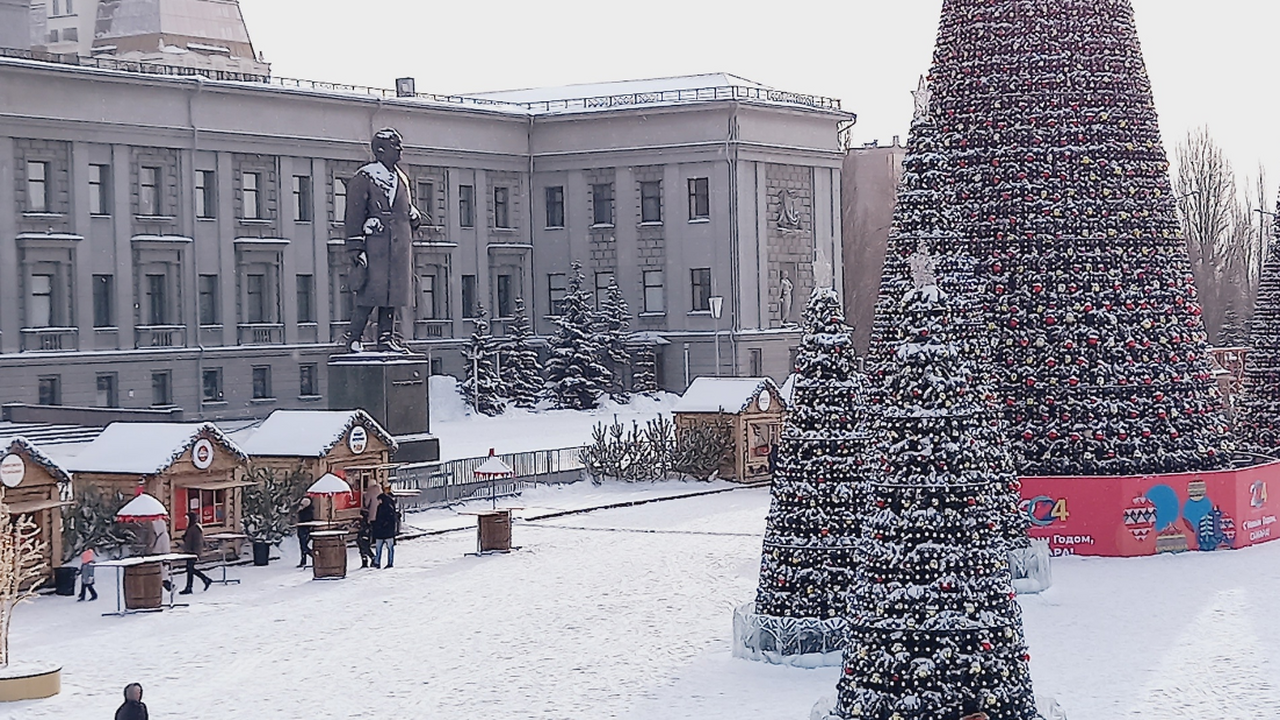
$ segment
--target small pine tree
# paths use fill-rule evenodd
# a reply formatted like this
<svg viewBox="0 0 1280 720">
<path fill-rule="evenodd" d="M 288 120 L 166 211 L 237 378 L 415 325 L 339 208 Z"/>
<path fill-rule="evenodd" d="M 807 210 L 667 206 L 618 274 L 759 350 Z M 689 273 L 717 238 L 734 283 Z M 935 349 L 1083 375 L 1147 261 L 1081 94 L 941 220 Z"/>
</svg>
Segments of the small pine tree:
<svg viewBox="0 0 1280 720">
<path fill-rule="evenodd" d="M 490 333 L 486 310 L 481 306 L 474 319 L 474 329 L 469 345 L 462 352 L 466 361 L 465 378 L 462 387 L 463 396 L 468 405 L 477 412 L 489 416 L 496 416 L 501 414 L 505 408 L 503 384 L 497 367 L 499 350 L 497 342 Z"/>
<path fill-rule="evenodd" d="M 558 329 L 549 340 L 550 358 L 546 365 L 546 393 L 554 407 L 561 409 L 593 409 L 599 406 L 600 397 L 610 385 L 611 373 L 601 360 L 605 353 L 594 325 L 595 316 L 589 291 L 585 289 L 581 264 L 575 261 L 569 278 L 562 313 L 555 321 Z"/>
<path fill-rule="evenodd" d="M 299 503 L 305 491 L 308 474 L 300 467 L 285 473 L 269 467 L 255 466 L 248 473 L 246 479 L 254 483 L 244 489 L 242 499 L 242 526 L 250 541 L 278 545 L 290 533 Z"/>
<path fill-rule="evenodd" d="M 651 395 L 659 391 L 657 380 L 657 364 L 656 351 L 652 345 L 646 345 L 639 348 L 634 354 L 632 362 L 633 369 L 632 384 L 632 391 L 638 394 Z"/>
<path fill-rule="evenodd" d="M 501 344 L 503 384 L 505 395 L 516 407 L 531 408 L 535 406 L 544 389 L 541 364 L 537 350 L 532 343 L 533 334 L 531 324 L 522 298 L 517 298 L 515 318 Z"/>
<path fill-rule="evenodd" d="M 626 402 L 629 398 L 625 387 L 626 371 L 631 362 L 631 356 L 627 346 L 629 334 L 630 310 L 615 279 L 609 286 L 604 300 L 598 312 L 598 330 L 604 353 L 603 360 L 611 372 L 610 395 L 616 402 Z"/>
</svg>

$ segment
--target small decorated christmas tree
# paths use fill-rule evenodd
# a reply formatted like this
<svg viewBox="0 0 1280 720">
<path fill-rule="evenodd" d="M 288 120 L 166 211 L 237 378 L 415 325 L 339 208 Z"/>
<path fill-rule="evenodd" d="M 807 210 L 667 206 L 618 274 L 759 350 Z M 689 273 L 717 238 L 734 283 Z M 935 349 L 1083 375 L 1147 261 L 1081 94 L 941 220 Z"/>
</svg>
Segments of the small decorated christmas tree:
<svg viewBox="0 0 1280 720">
<path fill-rule="evenodd" d="M 1280 238 L 1273 237 L 1262 275 L 1251 326 L 1250 351 L 1245 360 L 1243 389 L 1235 400 L 1235 434 L 1245 449 L 1273 456 L 1280 452 Z"/>
<path fill-rule="evenodd" d="M 896 310 L 906 329 L 885 372 L 884 405 L 872 431 L 884 440 L 879 466 L 869 483 L 862 514 L 856 576 L 851 589 L 849 641 L 834 717 L 844 720 L 950 720 L 982 712 L 1000 720 L 1030 720 L 1037 717 L 1021 623 L 1006 553 L 1010 528 L 1020 522 L 1014 494 L 1018 479 L 995 431 L 997 416 L 974 383 L 971 363 L 953 337 L 953 309 L 948 295 L 939 287 L 926 256 L 916 261 L 915 284 Z"/>
<path fill-rule="evenodd" d="M 804 315 L 805 330 L 797 355 L 794 391 L 777 454 L 755 611 L 759 615 L 788 618 L 842 619 L 847 609 L 846 593 L 852 578 L 852 551 L 856 542 L 855 505 L 866 470 L 865 453 L 869 440 L 864 423 L 865 383 L 858 371 L 849 328 L 845 325 L 841 303 L 833 289 L 815 289 Z"/>
<path fill-rule="evenodd" d="M 555 320 L 557 330 L 549 340 L 550 357 L 545 367 L 547 380 L 545 392 L 555 408 L 562 409 L 592 409 L 598 407 L 600 398 L 611 382 L 611 373 L 603 363 L 605 352 L 598 329 L 590 293 L 585 287 L 580 263 L 575 261 L 572 266 L 561 313 Z"/>
<path fill-rule="evenodd" d="M 505 391 L 498 366 L 499 358 L 499 345 L 491 333 L 485 309 L 481 306 L 473 319 L 474 327 L 469 345 L 463 350 L 465 365 L 465 377 L 462 387 L 463 396 L 468 405 L 478 413 L 490 416 L 500 415 L 505 408 Z"/>
<path fill-rule="evenodd" d="M 514 320 L 501 344 L 503 387 L 506 396 L 516 407 L 531 408 L 535 406 L 544 389 L 541 364 L 537 349 L 532 344 L 533 335 L 530 321 L 522 298 L 517 298 L 515 305 L 516 310 Z"/>
</svg>

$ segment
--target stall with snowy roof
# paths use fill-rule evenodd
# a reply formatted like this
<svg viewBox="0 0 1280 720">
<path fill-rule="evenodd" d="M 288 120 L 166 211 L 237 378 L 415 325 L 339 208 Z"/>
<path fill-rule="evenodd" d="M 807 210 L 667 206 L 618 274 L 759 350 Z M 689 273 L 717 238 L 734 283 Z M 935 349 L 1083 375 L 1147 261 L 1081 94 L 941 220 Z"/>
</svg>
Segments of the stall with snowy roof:
<svg viewBox="0 0 1280 720">
<path fill-rule="evenodd" d="M 249 456 L 252 465 L 284 473 L 301 472 L 308 484 L 329 473 L 341 478 L 352 488 L 350 493 L 317 498 L 316 517 L 329 517 L 331 508 L 337 520 L 350 520 L 357 516 L 363 490 L 371 479 L 384 488 L 388 487 L 396 465 L 389 461 L 397 446 L 395 439 L 364 410 L 336 411 L 303 411 L 277 410 L 260 424 L 239 430 L 231 434 Z"/>
<path fill-rule="evenodd" d="M 775 443 L 780 436 L 786 408 L 780 389 L 771 378 L 726 378 L 702 377 L 695 380 L 672 410 L 678 431 L 727 419 L 730 426 L 733 442 L 730 454 L 725 460 L 720 478 L 747 481 L 767 479 L 770 475 L 769 457 Z"/>
<path fill-rule="evenodd" d="M 15 437 L 0 442 L 0 479 L 4 499 L 12 516 L 27 515 L 36 523 L 44 549 L 45 566 L 50 576 L 62 557 L 63 522 L 61 508 L 70 502 L 72 495 L 72 477 L 65 469 L 25 437 Z"/>
<path fill-rule="evenodd" d="M 187 512 L 196 512 L 206 533 L 238 531 L 241 523 L 243 488 L 253 484 L 247 477 L 248 455 L 232 440 L 212 423 L 113 423 L 78 453 L 65 461 L 77 482 L 107 491 L 119 490 L 130 496 L 143 491 L 159 499 L 168 510 L 171 535 L 175 535 L 187 529 Z"/>
</svg>

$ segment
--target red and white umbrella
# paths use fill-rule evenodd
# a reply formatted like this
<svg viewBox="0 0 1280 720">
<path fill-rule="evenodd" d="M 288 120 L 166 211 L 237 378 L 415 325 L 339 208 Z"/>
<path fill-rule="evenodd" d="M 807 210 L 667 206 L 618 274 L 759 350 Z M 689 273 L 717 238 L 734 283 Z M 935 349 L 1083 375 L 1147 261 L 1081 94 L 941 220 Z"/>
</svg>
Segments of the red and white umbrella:
<svg viewBox="0 0 1280 720">
<path fill-rule="evenodd" d="M 343 494 L 349 494 L 351 491 L 350 486 L 342 479 L 331 473 L 327 473 L 312 484 L 305 492 L 310 495 L 322 495 L 329 496 Z"/>
<path fill-rule="evenodd" d="M 143 522 L 166 519 L 170 516 L 165 506 L 159 500 L 147 493 L 140 493 L 116 513 L 116 521 L 126 523 Z"/>
<path fill-rule="evenodd" d="M 491 447 L 488 459 L 478 468 L 474 472 L 475 477 L 483 479 L 505 478 L 514 477 L 515 473 L 508 465 L 495 455 L 495 451 Z"/>
</svg>

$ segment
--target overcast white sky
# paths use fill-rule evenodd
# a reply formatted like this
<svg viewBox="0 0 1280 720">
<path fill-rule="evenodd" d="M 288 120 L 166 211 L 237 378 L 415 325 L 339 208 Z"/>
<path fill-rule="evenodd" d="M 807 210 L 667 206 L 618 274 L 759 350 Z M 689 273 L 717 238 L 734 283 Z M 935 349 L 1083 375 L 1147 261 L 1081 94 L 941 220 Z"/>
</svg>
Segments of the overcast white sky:
<svg viewBox="0 0 1280 720">
<path fill-rule="evenodd" d="M 909 92 L 930 62 L 942 0 L 789 0 L 777 3 L 711 2 L 704 0 L 539 0 L 438 1 L 399 0 L 239 0 L 256 48 L 265 54 L 276 75 L 389 87 L 397 76 L 416 76 L 419 92 L 456 93 L 725 71 L 783 89 L 835 97 L 859 117 L 855 140 L 889 142 L 894 134 L 905 135 L 912 108 Z M 1276 30 L 1280 25 L 1280 4 L 1263 0 L 1133 0 L 1168 150 L 1190 129 L 1206 123 L 1241 173 L 1254 174 L 1260 161 L 1280 180 L 1280 136 Z"/>
</svg>

